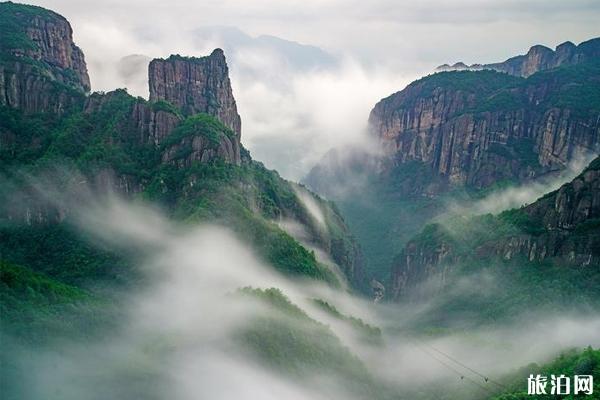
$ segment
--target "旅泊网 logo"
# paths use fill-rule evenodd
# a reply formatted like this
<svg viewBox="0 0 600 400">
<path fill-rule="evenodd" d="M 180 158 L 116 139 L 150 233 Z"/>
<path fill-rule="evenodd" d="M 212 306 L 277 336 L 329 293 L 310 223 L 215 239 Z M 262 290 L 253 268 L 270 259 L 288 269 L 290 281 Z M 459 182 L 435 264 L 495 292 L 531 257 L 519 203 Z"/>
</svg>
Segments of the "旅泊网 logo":
<svg viewBox="0 0 600 400">
<path fill-rule="evenodd" d="M 574 375 L 572 378 L 563 374 L 559 375 L 550 374 L 550 377 L 538 374 L 536 375 L 531 374 L 528 379 L 528 395 L 568 395 L 572 394 L 577 395 L 589 395 L 593 394 L 593 375 Z"/>
</svg>

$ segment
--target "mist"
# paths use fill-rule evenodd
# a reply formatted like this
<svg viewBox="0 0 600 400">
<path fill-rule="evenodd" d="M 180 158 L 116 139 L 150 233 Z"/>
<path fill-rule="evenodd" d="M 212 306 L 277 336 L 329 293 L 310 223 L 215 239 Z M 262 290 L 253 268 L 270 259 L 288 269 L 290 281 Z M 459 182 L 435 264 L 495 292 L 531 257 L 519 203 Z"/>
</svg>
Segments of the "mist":
<svg viewBox="0 0 600 400">
<path fill-rule="evenodd" d="M 531 1 L 507 4 L 495 1 L 451 3 L 444 1 L 407 1 L 399 5 L 387 0 L 366 5 L 359 2 L 317 1 L 285 3 L 265 1 L 254 4 L 238 1 L 200 3 L 182 0 L 169 5 L 154 1 L 121 3 L 57 0 L 39 0 L 32 3 L 50 8 L 64 15 L 73 24 L 75 41 L 85 52 L 93 90 L 107 91 L 126 86 L 133 95 L 147 97 L 147 64 L 150 59 L 175 54 L 194 56 L 208 55 L 216 47 L 223 47 L 230 67 L 234 93 L 243 122 L 242 141 L 256 158 L 289 179 L 300 180 L 330 148 L 353 142 L 361 144 L 369 140 L 364 131 L 369 111 L 378 100 L 404 88 L 410 81 L 429 73 L 438 65 L 460 61 L 471 63 L 497 62 L 526 51 L 534 42 L 553 47 L 567 40 L 577 43 L 597 35 L 596 23 L 600 8 L 591 1 L 579 0 L 567 7 L 557 2 Z M 547 29 L 548 20 L 552 19 L 553 29 Z"/>
<path fill-rule="evenodd" d="M 415 317 L 431 311 L 432 299 L 410 304 L 374 304 L 347 291 L 312 282 L 286 278 L 258 258 L 250 247 L 225 228 L 207 224 L 193 225 L 173 222 L 151 205 L 123 200 L 115 195 L 89 197 L 92 192 L 78 186 L 76 194 L 54 189 L 43 180 L 33 184 L 45 199 L 73 213 L 73 223 L 82 234 L 109 248 L 134 248 L 143 256 L 136 261 L 145 278 L 143 284 L 118 295 L 122 315 L 116 327 L 98 337 L 74 339 L 54 337 L 49 347 L 24 349 L 16 346 L 21 368 L 28 370 L 28 397 L 57 399 L 145 397 L 150 398 L 195 399 L 199 397 L 219 399 L 244 398 L 277 399 L 362 399 L 364 395 L 349 388 L 345 376 L 311 365 L 311 373 L 298 376 L 270 366 L 239 339 L 239 335 L 263 317 L 283 321 L 288 318 L 261 301 L 235 294 L 242 287 L 277 288 L 312 319 L 325 327 L 365 366 L 375 382 L 400 398 L 428 388 L 443 387 L 451 393 L 469 393 L 468 398 L 481 398 L 481 388 L 457 375 L 461 374 L 495 392 L 499 389 L 486 384 L 481 378 L 436 352 L 440 351 L 494 380 L 528 363 L 547 361 L 568 347 L 599 346 L 600 315 L 524 312 L 522 316 L 500 326 L 473 328 L 430 336 L 415 332 Z M 320 299 L 335 307 L 341 313 L 382 329 L 382 343 L 366 343 L 356 328 L 317 307 L 312 299 Z M 488 279 L 488 285 L 473 285 L 471 281 L 455 287 L 456 294 L 472 295 L 498 286 Z M 305 203 L 317 220 L 319 206 L 305 199 Z M 292 325 L 299 329 L 313 329 L 308 326 Z"/>
<path fill-rule="evenodd" d="M 199 37 L 199 41 L 183 49 L 182 54 L 201 56 L 207 55 L 216 47 L 224 47 L 229 67 L 234 94 L 242 121 L 242 142 L 251 152 L 254 158 L 277 170 L 285 178 L 298 181 L 331 149 L 343 146 L 365 147 L 373 145 L 374 139 L 367 134 L 367 121 L 370 110 L 379 99 L 403 88 L 416 76 L 403 74 L 384 68 L 366 67 L 351 57 L 338 57 L 328 54 L 317 48 L 276 38 L 276 43 L 262 41 L 235 30 L 216 27 L 211 30 L 191 33 Z M 130 55 L 111 62 L 104 60 L 99 66 L 109 88 L 126 86 L 131 94 L 148 98 L 147 71 L 150 58 L 169 55 L 169 49 L 157 54 L 149 49 L 144 55 Z"/>
<path fill-rule="evenodd" d="M 562 185 L 571 181 L 581 173 L 584 169 L 597 155 L 593 154 L 580 154 L 569 163 L 564 170 L 538 178 L 534 181 L 526 182 L 522 184 L 508 187 L 508 188 L 495 190 L 485 197 L 479 200 L 472 202 L 466 206 L 454 201 L 447 205 L 447 211 L 442 218 L 452 215 L 479 215 L 491 213 L 496 214 L 509 209 L 519 208 L 535 201 L 546 194 L 559 189 Z"/>
</svg>

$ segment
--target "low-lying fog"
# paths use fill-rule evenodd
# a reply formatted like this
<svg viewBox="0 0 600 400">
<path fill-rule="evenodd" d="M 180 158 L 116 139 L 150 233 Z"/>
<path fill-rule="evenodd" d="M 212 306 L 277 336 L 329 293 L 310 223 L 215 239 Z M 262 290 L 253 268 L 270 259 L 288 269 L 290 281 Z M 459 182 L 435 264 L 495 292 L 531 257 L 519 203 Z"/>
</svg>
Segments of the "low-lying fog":
<svg viewBox="0 0 600 400">
<path fill-rule="evenodd" d="M 316 283 L 286 279 L 258 259 L 249 247 L 224 228 L 213 226 L 191 226 L 172 222 L 150 206 L 123 201 L 114 196 L 100 201 L 87 201 L 73 209 L 79 229 L 99 242 L 115 248 L 133 248 L 141 250 L 145 255 L 141 263 L 148 282 L 145 286 L 121 295 L 120 304 L 126 317 L 117 329 L 111 330 L 101 339 L 72 342 L 57 339 L 55 348 L 23 350 L 19 356 L 28 372 L 27 383 L 32 398 L 80 399 L 85 398 L 120 398 L 132 396 L 179 399 L 345 399 L 358 398 L 337 383 L 337 378 L 315 368 L 315 376 L 302 381 L 266 366 L 235 342 L 236 332 L 255 317 L 272 312 L 258 301 L 231 295 L 240 287 L 278 288 L 312 318 L 327 325 L 355 355 L 361 359 L 377 381 L 390 385 L 401 395 L 421 385 L 429 385 L 446 379 L 454 385 L 480 390 L 470 379 L 494 391 L 496 387 L 479 376 L 452 361 L 445 354 L 493 380 L 514 369 L 532 362 L 542 362 L 571 346 L 600 346 L 600 319 L 567 315 L 546 315 L 520 320 L 518 324 L 429 337 L 396 333 L 410 331 L 410 316 L 416 308 L 391 304 L 377 305 L 366 299 Z M 324 299 L 345 314 L 354 316 L 383 329 L 383 345 L 364 344 L 352 328 L 319 309 L 310 299 Z"/>
</svg>

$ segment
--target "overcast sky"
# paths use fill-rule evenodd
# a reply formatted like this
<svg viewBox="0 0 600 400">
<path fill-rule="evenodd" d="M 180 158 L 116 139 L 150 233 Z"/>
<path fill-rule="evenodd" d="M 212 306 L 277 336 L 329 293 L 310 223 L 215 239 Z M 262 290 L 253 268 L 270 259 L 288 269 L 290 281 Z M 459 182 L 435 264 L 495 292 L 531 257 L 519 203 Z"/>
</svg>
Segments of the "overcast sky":
<svg viewBox="0 0 600 400">
<path fill-rule="evenodd" d="M 566 39 L 577 43 L 600 35 L 600 0 L 378 0 L 159 0 L 39 0 L 31 3 L 49 8 L 65 16 L 73 26 L 75 39 L 86 55 L 94 90 L 106 90 L 127 85 L 134 94 L 145 95 L 145 66 L 139 69 L 138 84 L 127 82 L 114 69 L 120 58 L 134 53 L 151 57 L 166 56 L 172 53 L 203 55 L 215 46 L 224 46 L 218 41 L 200 41 L 190 31 L 208 26 L 235 27 L 252 36 L 271 35 L 288 40 L 319 47 L 339 60 L 339 65 L 308 71 L 281 62 L 277 55 L 253 50 L 252 46 L 231 49 L 227 59 L 233 60 L 232 75 L 234 89 L 243 123 L 242 140 L 255 156 L 287 177 L 298 179 L 331 147 L 349 140 L 359 140 L 368 113 L 376 101 L 400 89 L 414 78 L 428 73 L 437 65 L 456 62 L 481 63 L 501 61 L 511 56 L 524 53 L 532 44 L 542 44 L 553 48 Z"/>
</svg>

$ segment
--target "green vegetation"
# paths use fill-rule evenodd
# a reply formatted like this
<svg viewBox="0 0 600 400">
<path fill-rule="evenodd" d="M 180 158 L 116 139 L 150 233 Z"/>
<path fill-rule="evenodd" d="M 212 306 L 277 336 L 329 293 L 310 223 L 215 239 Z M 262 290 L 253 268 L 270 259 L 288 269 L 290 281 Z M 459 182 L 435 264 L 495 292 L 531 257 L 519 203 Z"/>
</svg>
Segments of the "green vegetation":
<svg viewBox="0 0 600 400">
<path fill-rule="evenodd" d="M 2 323 L 0 338 L 12 337 L 30 345 L 47 343 L 59 337 L 91 337 L 111 328 L 120 313 L 114 306 L 114 300 L 105 297 L 101 299 L 90 292 L 75 286 L 65 284 L 24 267 L 0 260 L 0 312 Z M 3 353 L 10 349 L 1 349 L 0 354 L 0 360 L 4 357 Z"/>
<path fill-rule="evenodd" d="M 170 165 L 161 166 L 142 195 L 148 200 L 160 203 L 171 209 L 173 217 L 192 223 L 206 221 L 217 223 L 232 229 L 251 244 L 265 260 L 284 273 L 293 276 L 320 279 L 337 286 L 337 279 L 329 269 L 317 262 L 315 255 L 278 227 L 274 220 L 281 218 L 294 218 L 300 221 L 310 221 L 305 211 L 298 201 L 290 185 L 260 163 L 252 162 L 238 166 L 221 162 L 216 162 L 211 164 L 195 164 L 183 170 Z"/>
<path fill-rule="evenodd" d="M 444 260 L 438 263 L 434 259 L 425 272 L 420 269 L 410 272 L 415 276 L 413 284 L 418 286 L 406 296 L 416 296 L 422 299 L 432 298 L 427 313 L 417 316 L 416 326 L 420 331 L 440 327 L 460 327 L 502 323 L 533 311 L 540 316 L 545 313 L 572 312 L 590 312 L 600 306 L 600 274 L 596 266 L 580 267 L 567 265 L 559 259 L 548 257 L 541 261 L 531 257 L 527 251 L 521 251 L 521 246 L 527 249 L 530 241 L 538 246 L 547 246 L 547 251 L 552 251 L 551 246 L 557 243 L 568 248 L 578 241 L 588 241 L 597 233 L 598 223 L 594 218 L 577 227 L 570 233 L 549 231 L 538 221 L 523 209 L 512 209 L 497 215 L 450 218 L 441 223 L 427 225 L 410 243 L 416 255 L 444 254 Z M 423 279 L 430 277 L 440 286 L 433 294 L 420 287 L 418 272 Z M 402 252 L 395 263 L 399 264 L 405 257 Z"/>
<path fill-rule="evenodd" d="M 180 116 L 181 118 L 181 114 L 179 109 L 171 103 L 165 100 L 159 100 L 157 101 L 152 103 L 152 110 L 155 112 L 163 111 L 169 113 Z"/>
<path fill-rule="evenodd" d="M 554 107 L 564 109 L 583 117 L 588 116 L 592 112 L 600 112 L 600 83 L 596 78 L 600 72 L 600 61 L 590 61 L 584 63 L 547 70 L 536 73 L 527 78 L 522 78 L 491 70 L 471 71 L 456 71 L 436 73 L 425 77 L 410 84 L 407 89 L 419 90 L 420 96 L 410 96 L 415 99 L 432 96 L 435 90 L 460 91 L 464 96 L 472 95 L 469 101 L 464 101 L 467 107 L 462 110 L 457 110 L 456 116 L 466 113 L 477 114 L 499 111 L 504 111 L 508 112 L 527 108 L 529 112 L 542 112 Z M 526 94 L 530 88 L 538 87 L 543 84 L 548 86 L 548 93 L 543 102 L 538 102 L 531 104 Z M 409 102 L 403 106 L 412 107 L 413 103 Z"/>
<path fill-rule="evenodd" d="M 221 142 L 222 137 L 227 137 L 232 139 L 236 136 L 230 129 L 226 127 L 216 119 L 206 114 L 197 114 L 187 118 L 161 143 L 161 147 L 164 149 L 169 147 L 182 141 L 182 139 L 192 137 L 197 135 L 207 139 L 213 148 L 217 148 Z"/>
<path fill-rule="evenodd" d="M 498 217 L 499 220 L 515 227 L 522 232 L 534 236 L 538 236 L 548 232 L 541 221 L 539 221 L 522 209 L 512 209 L 502 212 Z"/>
<path fill-rule="evenodd" d="M 82 94 L 78 90 L 72 94 L 73 87 L 79 87 L 79 80 L 73 70 L 57 68 L 51 64 L 40 60 L 36 57 L 36 53 L 39 49 L 39 45 L 28 37 L 26 27 L 32 25 L 33 21 L 52 21 L 62 23 L 66 23 L 63 17 L 53 12 L 40 7 L 9 2 L 0 2 L 0 61 L 3 65 L 5 74 L 13 72 L 17 68 L 21 69 L 21 73 L 28 71 L 22 67 L 27 66 L 31 75 L 46 83 L 48 92 L 58 95 L 65 92 L 75 95 Z M 62 79 L 55 80 L 55 76 Z M 17 63 L 21 65 L 18 68 Z"/>
<path fill-rule="evenodd" d="M 36 44 L 31 40 L 27 36 L 24 28 L 25 22 L 34 18 L 57 18 L 57 15 L 43 8 L 39 7 L 12 3 L 13 2 L 2 2 L 0 5 L 0 59 L 4 60 L 12 55 L 12 50 L 22 50 L 27 51 L 37 49 Z"/>
<path fill-rule="evenodd" d="M 244 162 L 240 165 L 229 164 L 221 160 L 205 163 L 196 162 L 184 168 L 162 162 L 161 157 L 165 150 L 195 136 L 206 138 L 209 145 L 216 148 L 225 137 L 233 141 L 235 134 L 213 117 L 201 113 L 182 120 L 181 112 L 166 101 L 148 103 L 120 89 L 109 93 L 94 93 L 87 99 L 85 109 L 83 93 L 79 98 L 77 106 L 61 115 L 43 114 L 25 115 L 19 110 L 0 105 L 0 133 L 5 141 L 0 149 L 0 169 L 4 183 L 0 192 L 0 200 L 17 210 L 29 204 L 33 210 L 37 207 L 29 192 L 27 175 L 47 174 L 56 178 L 56 183 L 68 187 L 76 176 L 93 183 L 100 173 L 119 179 L 139 198 L 160 205 L 171 217 L 186 223 L 208 222 L 224 225 L 252 244 L 259 256 L 286 275 L 299 278 L 321 280 L 335 286 L 340 283 L 328 268 L 318 262 L 313 251 L 308 250 L 277 225 L 279 219 L 294 219 L 304 224 L 315 239 L 315 244 L 332 248 L 332 255 L 335 260 L 352 263 L 352 243 L 341 219 L 328 203 L 321 202 L 331 234 L 324 233 L 298 199 L 292 185 L 250 158 L 247 150 L 241 149 Z M 60 283 L 89 288 L 95 293 L 103 293 L 106 288 L 122 287 L 139 279 L 130 262 L 135 255 L 108 248 L 84 236 L 66 220 L 59 224 L 45 223 L 24 226 L 2 218 L 0 228 L 0 255 L 3 259 L 26 267 Z M 140 139 L 140 128 L 132 116 L 140 106 L 171 114 L 182 122 L 159 146 Z M 22 192 L 24 198 L 15 200 L 12 196 Z"/>
<path fill-rule="evenodd" d="M 389 398 L 388 389 L 381 383 L 377 384 L 361 361 L 347 349 L 328 327 L 308 317 L 305 312 L 295 305 L 278 289 L 262 289 L 244 288 L 238 294 L 259 300 L 269 307 L 269 311 L 249 322 L 238 338 L 245 348 L 250 348 L 259 359 L 275 370 L 289 374 L 295 377 L 309 376 L 317 376 L 321 373 L 333 374 L 344 383 L 350 392 L 376 399 Z"/>
<path fill-rule="evenodd" d="M 568 268 L 548 262 L 531 262 L 521 257 L 506 262 L 491 258 L 477 259 L 465 260 L 462 265 L 447 273 L 444 290 L 440 291 L 431 303 L 427 314 L 419 316 L 415 321 L 414 330 L 425 331 L 436 328 L 467 329 L 483 325 L 500 325 L 516 320 L 530 313 L 536 317 L 541 318 L 559 313 L 591 313 L 600 306 L 599 297 L 600 274 L 583 269 Z"/>
<path fill-rule="evenodd" d="M 500 89 L 504 89 L 508 87 L 515 87 L 523 82 L 523 78 L 517 77 L 503 73 L 501 73 L 491 70 L 483 70 L 479 71 L 454 71 L 442 72 L 429 75 L 414 82 L 410 86 L 420 87 L 427 92 L 431 92 L 436 89 L 441 88 L 449 90 L 457 90 L 469 93 L 486 94 L 494 92 Z"/>
<path fill-rule="evenodd" d="M 251 245 L 255 253 L 282 274 L 297 279 L 314 279 L 333 286 L 339 286 L 339 280 L 328 267 L 318 262 L 314 254 L 277 225 L 280 220 L 295 220 L 303 224 L 314 240 L 313 244 L 331 250 L 332 257 L 343 265 L 352 265 L 355 249 L 342 220 L 330 204 L 315 197 L 326 217 L 326 230 L 314 220 L 294 192 L 297 188 L 260 164 L 251 160 L 248 151 L 241 148 L 242 162 L 239 166 L 219 159 L 207 163 L 193 162 L 185 167 L 163 161 L 163 154 L 174 146 L 183 147 L 195 137 L 204 137 L 207 146 L 216 149 L 225 140 L 235 140 L 235 134 L 212 116 L 201 114 L 184 117 L 182 111 L 165 101 L 150 103 L 130 95 L 122 89 L 107 93 L 95 93 L 86 98 L 83 93 L 53 80 L 49 67 L 21 57 L 19 62 L 28 64 L 34 77 L 41 79 L 54 97 L 72 93 L 74 103 L 60 114 L 25 114 L 20 110 L 0 105 L 0 201 L 3 205 L 0 221 L 0 304 L 2 342 L 11 344 L 0 351 L 0 362 L 3 366 L 2 379 L 13 381 L 6 390 L 21 390 L 25 368 L 19 363 L 19 347 L 46 350 L 62 339 L 74 343 L 88 343 L 90 338 L 99 338 L 119 325 L 125 309 L 123 302 L 127 293 L 146 286 L 145 275 L 135 266 L 142 255 L 134 248 L 117 248 L 85 234 L 70 219 L 68 210 L 56 210 L 36 197 L 31 178 L 44 184 L 47 176 L 59 193 L 86 182 L 93 189 L 101 188 L 106 179 L 114 180 L 117 192 L 157 205 L 171 218 L 183 224 L 211 223 L 225 226 Z M 289 373 L 307 373 L 311 362 L 352 378 L 362 391 L 375 390 L 361 362 L 346 349 L 330 330 L 305 316 L 295 315 L 289 307 L 282 316 L 248 327 L 244 337 L 259 354 L 263 343 L 274 366 L 287 364 Z M 125 365 L 115 367 L 116 381 L 128 379 L 127 387 L 146 393 L 149 375 L 156 383 L 157 367 L 150 365 L 163 348 L 153 342 L 150 349 L 131 349 L 132 354 L 123 356 Z M 139 110 L 168 113 L 180 124 L 157 146 L 135 119 Z M 0 60 L 7 69 L 16 65 L 12 57 Z"/>
<path fill-rule="evenodd" d="M 83 291 L 75 287 L 66 285 L 48 278 L 44 275 L 37 273 L 4 261 L 0 261 L 0 283 L 4 289 L 0 292 L 2 296 L 2 302 L 0 303 L 2 318 L 13 318 L 15 309 L 23 307 L 15 307 L 15 304 L 20 303 L 32 308 L 48 307 L 84 300 L 88 297 Z"/>
<path fill-rule="evenodd" d="M 48 134 L 48 130 L 55 129 L 59 122 L 55 116 L 49 115 L 45 115 L 27 116 L 22 113 L 8 107 L 0 106 L 0 132 L 6 132 L 7 143 L 0 147 L 0 166 L 6 168 L 12 165 L 17 165 L 29 163 L 42 157 L 48 146 L 50 139 Z"/>
<path fill-rule="evenodd" d="M 447 117 L 454 117 L 466 112 L 487 112 L 505 108 L 514 109 L 524 102 L 519 94 L 511 91 L 519 86 L 525 79 L 490 70 L 482 70 L 480 71 L 457 71 L 441 72 L 429 75 L 413 82 L 405 90 L 407 94 L 402 101 L 402 107 L 409 108 L 415 107 L 417 102 L 424 98 L 431 98 L 435 93 L 450 92 L 457 92 L 456 95 L 460 97 L 465 104 L 466 109 L 459 108 L 454 110 L 455 114 Z"/>
<path fill-rule="evenodd" d="M 0 228 L 0 254 L 6 260 L 19 265 L 25 265 L 35 271 L 65 284 L 89 287 L 95 287 L 99 289 L 108 284 L 112 287 L 124 284 L 136 278 L 130 262 L 126 261 L 127 255 L 112 249 L 106 249 L 100 244 L 85 237 L 73 226 L 66 222 L 62 223 L 26 225 L 6 225 Z"/>
<path fill-rule="evenodd" d="M 356 192 L 350 192 L 336 201 L 345 221 L 361 245 L 366 262 L 365 268 L 370 276 L 384 283 L 389 279 L 389 270 L 394 255 L 399 253 L 407 242 L 443 207 L 444 199 L 412 195 L 422 188 L 439 183 L 429 167 L 423 163 L 415 161 L 400 165 L 392 170 L 389 175 L 381 176 L 373 173 L 359 178 L 364 184 L 360 185 Z"/>
<path fill-rule="evenodd" d="M 382 340 L 381 329 L 366 323 L 361 319 L 355 317 L 342 314 L 337 308 L 325 301 L 320 299 L 313 299 L 313 302 L 320 308 L 332 316 L 340 320 L 348 323 L 353 328 L 361 334 L 365 342 L 376 345 L 382 345 Z"/>
<path fill-rule="evenodd" d="M 536 73 L 528 78 L 525 83 L 525 87 L 531 87 L 546 82 L 550 84 L 553 90 L 550 91 L 549 95 L 545 101 L 537 105 L 540 108 L 546 108 L 555 107 L 568 110 L 572 113 L 584 118 L 600 111 L 600 82 L 597 78 L 600 73 L 600 61 L 595 60 L 588 62 L 549 70 Z"/>
<path fill-rule="evenodd" d="M 597 378 L 600 374 L 600 350 L 589 347 L 583 350 L 578 350 L 574 349 L 560 354 L 557 358 L 548 363 L 541 365 L 534 363 L 521 368 L 503 379 L 503 384 L 508 388 L 503 393 L 494 397 L 493 400 L 524 400 L 533 398 L 527 394 L 527 379 L 531 374 L 535 375 L 539 374 L 548 378 L 548 394 L 535 396 L 536 399 L 554 399 L 559 398 L 567 400 L 590 398 L 595 398 L 595 394 L 600 393 L 600 383 Z M 571 394 L 566 396 L 558 396 L 550 394 L 550 379 L 551 375 L 559 376 L 563 374 L 571 379 L 571 385 L 573 384 L 573 377 L 576 375 L 590 375 L 594 376 L 593 396 L 589 396 L 584 394 L 576 395 L 573 394 L 573 387 L 571 386 Z"/>
<path fill-rule="evenodd" d="M 590 256 L 576 257 L 579 253 L 597 255 L 599 218 L 591 218 L 566 228 L 551 222 L 558 202 L 557 195 L 580 198 L 582 202 L 592 198 L 589 193 L 594 184 L 589 182 L 582 185 L 582 177 L 590 170 L 600 167 L 596 158 L 574 182 L 563 185 L 561 189 L 547 194 L 528 207 L 508 210 L 496 215 L 464 216 L 456 215 L 444 218 L 442 222 L 427 225 L 398 256 L 394 264 L 405 273 L 404 278 L 409 279 L 408 290 L 401 294 L 407 298 L 430 299 L 428 313 L 416 316 L 418 329 L 428 330 L 443 327 L 502 323 L 531 312 L 536 314 L 568 312 L 588 313 L 600 306 L 600 273 L 597 262 Z M 431 279 L 428 285 L 422 285 L 427 279 Z M 406 261 L 410 255 L 410 266 Z M 560 212 L 568 213 L 568 209 Z"/>
<path fill-rule="evenodd" d="M 578 117 L 583 125 L 594 126 L 600 111 L 600 62 L 590 61 L 581 64 L 539 72 L 525 79 L 490 70 L 441 72 L 427 76 L 410 84 L 401 94 L 395 94 L 393 107 L 409 110 L 418 106 L 415 102 L 432 100 L 445 93 L 445 102 L 451 101 L 447 96 L 456 95 L 457 99 L 449 111 L 455 113 L 446 117 L 451 120 L 468 115 L 477 124 L 494 114 L 491 119 L 502 129 L 509 129 L 514 120 L 543 120 L 549 110 L 560 109 L 561 115 Z M 388 278 L 392 255 L 400 253 L 406 243 L 428 223 L 435 222 L 447 208 L 448 203 L 466 203 L 518 182 L 511 181 L 512 171 L 504 178 L 495 176 L 496 183 L 484 188 L 454 188 L 429 165 L 415 161 L 388 166 L 386 173 L 366 177 L 367 183 L 356 192 L 335 199 L 348 223 L 363 247 L 369 274 L 384 283 Z M 490 143 L 482 157 L 492 163 L 508 167 L 517 161 L 522 168 L 534 172 L 544 169 L 539 163 L 536 142 L 530 137 L 511 138 L 505 143 Z M 487 228 L 475 228 L 468 237 L 481 244 L 481 238 L 499 237 L 503 232 L 518 231 L 537 236 L 546 233 L 543 224 L 516 210 L 500 215 L 501 221 L 478 224 Z M 544 87 L 544 96 L 532 97 L 538 87 Z M 593 226 L 577 228 L 580 233 Z"/>
<path fill-rule="evenodd" d="M 273 220 L 280 218 L 294 218 L 307 224 L 315 234 L 318 230 L 297 198 L 292 187 L 275 173 L 264 168 L 260 163 L 248 162 L 239 166 L 218 161 L 211 163 L 198 163 L 184 169 L 160 162 L 160 151 L 190 135 L 201 135 L 214 144 L 223 134 L 232 137 L 233 133 L 213 117 L 201 114 L 189 117 L 157 148 L 151 144 L 140 143 L 129 117 L 135 104 L 141 101 L 130 96 L 122 89 L 105 95 L 93 94 L 90 102 L 100 104 L 94 112 L 75 112 L 58 121 L 53 119 L 46 125 L 43 116 L 25 118 L 16 110 L 2 109 L 10 118 L 0 121 L 0 128 L 19 133 L 21 129 L 28 129 L 24 136 L 18 135 L 20 143 L 2 152 L 2 168 L 11 176 L 9 168 L 14 165 L 24 166 L 32 172 L 43 171 L 54 165 L 70 165 L 71 169 L 92 176 L 100 169 L 108 169 L 125 176 L 135 185 L 146 186 L 140 195 L 146 199 L 161 204 L 176 218 L 190 222 L 211 221 L 232 228 L 253 244 L 265 259 L 284 273 L 295 276 L 320 279 L 337 285 L 337 279 L 326 267 L 318 263 L 313 252 L 309 251 L 277 226 Z M 88 275 L 103 258 L 93 255 L 89 256 L 68 245 L 33 249 L 28 246 L 41 245 L 49 241 L 37 238 L 31 227 L 21 231 L 11 228 L 10 235 L 4 230 L 5 243 L 10 244 L 4 251 L 12 261 L 34 266 L 35 260 L 25 260 L 19 254 L 45 255 L 74 253 L 85 261 L 79 266 L 65 263 L 65 273 Z M 34 141 L 40 144 L 38 148 L 27 146 L 27 141 Z M 42 227 L 51 236 L 53 227 Z M 12 191 L 2 194 L 8 199 Z M 332 220 L 332 226 L 343 222 Z"/>
</svg>

